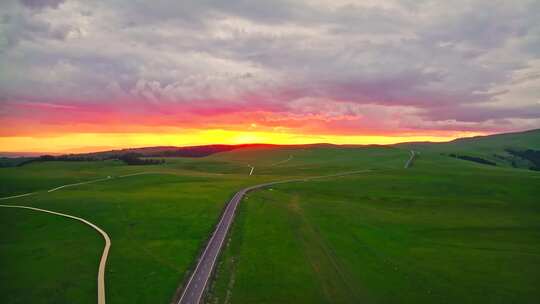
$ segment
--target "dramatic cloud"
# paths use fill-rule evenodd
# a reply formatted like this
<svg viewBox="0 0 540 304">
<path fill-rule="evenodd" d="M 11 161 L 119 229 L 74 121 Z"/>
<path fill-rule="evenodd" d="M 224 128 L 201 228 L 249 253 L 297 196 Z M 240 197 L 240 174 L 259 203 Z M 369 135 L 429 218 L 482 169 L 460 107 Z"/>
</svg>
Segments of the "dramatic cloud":
<svg viewBox="0 0 540 304">
<path fill-rule="evenodd" d="M 442 132 L 498 132 L 540 127 L 540 2 L 535 0 L 501 1 L 485 0 L 433 1 L 429 0 L 345 1 L 316 0 L 312 1 L 259 1 L 237 0 L 187 1 L 143 1 L 8 0 L 0 2 L 0 110 L 1 136 L 14 136 L 36 132 L 130 132 L 135 130 L 151 132 L 165 128 L 210 128 L 236 130 L 252 124 L 265 131 L 286 130 L 302 134 L 364 135 L 400 134 L 438 134 Z"/>
</svg>

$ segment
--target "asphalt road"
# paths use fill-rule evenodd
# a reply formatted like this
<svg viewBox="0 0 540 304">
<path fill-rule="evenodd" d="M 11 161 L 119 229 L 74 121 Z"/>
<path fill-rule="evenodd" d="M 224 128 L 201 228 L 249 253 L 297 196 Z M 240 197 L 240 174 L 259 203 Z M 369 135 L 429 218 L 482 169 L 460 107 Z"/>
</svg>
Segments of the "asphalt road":
<svg viewBox="0 0 540 304">
<path fill-rule="evenodd" d="M 212 273 L 216 261 L 230 226 L 233 220 L 237 206 L 247 191 L 247 189 L 242 189 L 234 195 L 227 205 L 227 206 L 215 230 L 198 262 L 196 267 L 189 280 L 180 298 L 177 303 L 199 303 Z"/>
<path fill-rule="evenodd" d="M 197 265 L 177 302 L 177 304 L 196 304 L 200 303 L 213 271 L 216 262 L 230 227 L 234 219 L 235 213 L 238 205 L 247 192 L 277 184 L 293 182 L 299 182 L 331 177 L 337 177 L 341 176 L 368 172 L 370 170 L 361 170 L 330 175 L 314 177 L 310 177 L 265 183 L 245 188 L 237 192 L 229 202 L 218 224 L 198 261 Z"/>
</svg>

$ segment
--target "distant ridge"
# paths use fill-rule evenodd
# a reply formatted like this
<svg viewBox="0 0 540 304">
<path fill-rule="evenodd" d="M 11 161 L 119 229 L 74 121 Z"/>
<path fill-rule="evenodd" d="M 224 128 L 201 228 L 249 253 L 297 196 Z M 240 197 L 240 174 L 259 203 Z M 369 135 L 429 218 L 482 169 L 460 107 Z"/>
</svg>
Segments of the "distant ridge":
<svg viewBox="0 0 540 304">
<path fill-rule="evenodd" d="M 495 166 L 501 166 L 519 168 L 526 168 L 534 170 L 540 170 L 540 129 L 536 129 L 521 132 L 505 133 L 474 137 L 460 138 L 447 142 L 436 143 L 432 142 L 414 142 L 395 144 L 396 147 L 423 152 L 432 152 L 453 157 L 458 159 L 472 161 L 483 164 L 489 164 Z"/>
<path fill-rule="evenodd" d="M 490 148 L 497 147 L 498 149 L 511 148 L 525 148 L 540 149 L 540 128 L 526 131 L 460 138 L 445 142 L 431 142 L 427 141 L 417 142 L 407 142 L 388 145 L 368 144 L 370 145 L 352 144 L 343 144 L 339 145 L 330 143 L 296 144 L 291 145 L 285 144 L 266 144 L 260 143 L 231 145 L 229 144 L 218 144 L 187 146 L 156 146 L 136 148 L 115 149 L 95 152 L 69 153 L 50 153 L 28 152 L 0 152 L 0 157 L 37 157 L 43 155 L 53 155 L 68 158 L 72 158 L 76 157 L 98 159 L 105 159 L 118 157 L 127 154 L 136 154 L 142 157 L 204 157 L 217 153 L 226 152 L 239 149 L 254 148 L 260 148 L 295 147 L 299 148 L 328 147 L 338 146 L 346 148 L 363 147 L 396 147 L 410 149 L 423 149 L 423 148 L 447 150 L 450 148 L 463 148 L 470 145 L 474 146 Z"/>
<path fill-rule="evenodd" d="M 143 157 L 205 157 L 217 153 L 231 151 L 236 149 L 262 147 L 270 147 L 276 145 L 264 144 L 251 144 L 229 145 L 217 144 L 213 145 L 186 146 L 185 147 L 167 146 L 145 147 L 139 148 L 131 148 L 96 152 L 75 154 L 69 154 L 65 156 L 89 157 L 96 158 L 108 158 L 117 157 L 126 154 L 130 154 L 134 153 Z"/>
<path fill-rule="evenodd" d="M 502 133 L 488 135 L 458 138 L 447 142 L 431 142 L 427 141 L 415 142 L 407 142 L 395 144 L 393 146 L 402 147 L 422 146 L 457 147 L 465 145 L 472 145 L 492 147 L 492 146 L 505 147 L 514 147 L 518 146 L 524 148 L 540 148 L 540 129 L 534 129 L 520 132 Z"/>
<path fill-rule="evenodd" d="M 38 157 L 42 155 L 48 154 L 53 155 L 59 155 L 63 153 L 57 153 L 37 152 L 0 152 L 0 157 L 10 158 L 25 157 Z"/>
<path fill-rule="evenodd" d="M 487 140 L 502 139 L 511 137 L 515 137 L 519 138 L 523 137 L 528 138 L 531 136 L 540 136 L 540 129 L 532 129 L 530 130 L 513 132 L 503 133 L 499 133 L 487 135 L 482 135 L 467 137 L 463 137 L 444 142 L 420 141 L 405 142 L 393 144 L 393 146 L 397 146 L 418 145 L 416 144 L 425 145 L 440 145 L 456 143 L 465 142 L 470 142 Z"/>
</svg>

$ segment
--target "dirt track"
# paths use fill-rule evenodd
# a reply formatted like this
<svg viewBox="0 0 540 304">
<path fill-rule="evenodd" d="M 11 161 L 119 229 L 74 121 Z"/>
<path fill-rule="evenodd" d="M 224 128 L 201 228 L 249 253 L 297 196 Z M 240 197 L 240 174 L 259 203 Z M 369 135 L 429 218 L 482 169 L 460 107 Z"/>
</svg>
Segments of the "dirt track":
<svg viewBox="0 0 540 304">
<path fill-rule="evenodd" d="M 106 232 L 99 227 L 92 223 L 84 219 L 74 216 L 57 212 L 44 209 L 37 208 L 25 206 L 15 205 L 0 205 L 0 207 L 26 209 L 36 211 L 43 212 L 60 216 L 76 220 L 82 222 L 96 230 L 101 234 L 105 241 L 105 245 L 99 265 L 97 281 L 98 279 L 98 304 L 105 304 L 105 269 L 109 251 L 111 246 L 111 242 L 110 238 Z"/>
</svg>

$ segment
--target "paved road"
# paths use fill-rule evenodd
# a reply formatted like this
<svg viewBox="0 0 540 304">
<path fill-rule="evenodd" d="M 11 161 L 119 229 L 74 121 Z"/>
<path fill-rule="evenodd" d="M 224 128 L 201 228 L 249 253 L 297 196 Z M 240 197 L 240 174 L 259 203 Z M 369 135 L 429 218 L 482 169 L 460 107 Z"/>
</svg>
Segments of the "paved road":
<svg viewBox="0 0 540 304">
<path fill-rule="evenodd" d="M 197 265 L 184 289 L 182 294 L 176 303 L 179 304 L 196 304 L 200 303 L 209 280 L 229 229 L 233 221 L 237 207 L 240 202 L 246 193 L 261 188 L 277 184 L 293 182 L 310 181 L 308 180 L 327 178 L 368 172 L 370 170 L 361 170 L 330 175 L 314 177 L 310 177 L 280 181 L 266 183 L 253 186 L 238 191 L 228 203 L 222 216 L 206 247 L 199 259 Z"/>
</svg>

